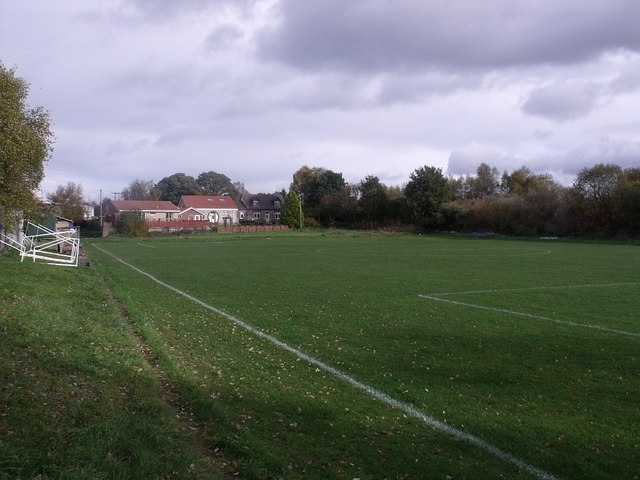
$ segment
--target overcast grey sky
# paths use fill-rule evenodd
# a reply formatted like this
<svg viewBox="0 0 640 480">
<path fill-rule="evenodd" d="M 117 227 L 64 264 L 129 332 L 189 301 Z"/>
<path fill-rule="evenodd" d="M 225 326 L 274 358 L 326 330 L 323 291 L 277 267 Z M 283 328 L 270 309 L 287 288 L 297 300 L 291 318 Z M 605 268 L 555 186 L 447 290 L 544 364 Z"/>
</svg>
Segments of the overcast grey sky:
<svg viewBox="0 0 640 480">
<path fill-rule="evenodd" d="M 482 161 L 509 172 L 525 164 L 537 172 L 550 172 L 559 180 L 569 184 L 579 169 L 602 161 L 640 167 L 640 3 L 636 0 L 97 0 L 0 0 L 0 61 L 31 84 L 30 104 L 44 106 L 51 114 L 56 137 L 55 149 L 41 189 L 46 193 L 70 181 L 81 183 L 89 200 L 120 191 L 136 178 L 155 181 L 179 171 L 193 176 L 212 169 L 244 183 L 251 193 L 288 189 L 293 173 L 302 165 L 319 166 L 343 173 L 347 181 L 355 182 L 374 174 L 389 186 L 405 183 L 413 169 L 431 164 L 454 176 L 473 172 Z"/>
</svg>

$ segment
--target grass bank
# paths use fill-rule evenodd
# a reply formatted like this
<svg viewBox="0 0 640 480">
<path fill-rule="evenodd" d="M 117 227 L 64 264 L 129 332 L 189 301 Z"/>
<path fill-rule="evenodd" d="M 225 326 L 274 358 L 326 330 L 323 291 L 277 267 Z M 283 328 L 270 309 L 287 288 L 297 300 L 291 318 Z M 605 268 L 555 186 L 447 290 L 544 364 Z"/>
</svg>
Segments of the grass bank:
<svg viewBox="0 0 640 480">
<path fill-rule="evenodd" d="M 122 318 L 108 291 L 94 269 L 55 267 L 37 263 L 21 263 L 16 255 L 0 255 L 0 479 L 135 479 L 180 478 L 207 479 L 225 477 L 220 467 L 224 460 L 207 452 L 206 438 L 195 439 L 188 419 L 166 401 L 165 387 L 160 384 L 157 373 L 143 357 L 132 330 Z"/>
</svg>

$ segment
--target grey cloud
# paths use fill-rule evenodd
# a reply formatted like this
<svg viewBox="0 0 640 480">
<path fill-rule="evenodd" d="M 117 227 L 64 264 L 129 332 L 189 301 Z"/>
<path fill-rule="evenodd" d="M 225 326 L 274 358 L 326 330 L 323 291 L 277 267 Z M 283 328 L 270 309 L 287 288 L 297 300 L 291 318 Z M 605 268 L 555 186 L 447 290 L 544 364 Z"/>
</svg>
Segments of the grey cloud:
<svg viewBox="0 0 640 480">
<path fill-rule="evenodd" d="M 640 59 L 637 59 L 633 62 L 627 64 L 615 79 L 611 81 L 609 87 L 612 93 L 630 93 L 640 89 Z"/>
<path fill-rule="evenodd" d="M 214 49 L 214 50 L 227 47 L 243 37 L 243 33 L 242 30 L 232 25 L 224 25 L 217 28 L 208 35 L 205 41 L 205 46 L 209 49 Z"/>
<path fill-rule="evenodd" d="M 549 130 L 539 129 L 535 129 L 530 136 L 536 140 L 545 140 L 549 138 L 553 135 L 553 131 Z"/>
<path fill-rule="evenodd" d="M 173 125 L 161 133 L 155 143 L 158 146 L 178 145 L 190 140 L 198 138 L 202 136 L 202 132 L 192 126 L 180 124 L 182 125 Z"/>
<path fill-rule="evenodd" d="M 251 0 L 244 0 L 235 2 L 228 0 L 126 0 L 124 4 L 131 7 L 133 11 L 129 10 L 129 14 L 151 20 L 165 20 L 170 19 L 180 14 L 192 12 L 200 13 L 207 10 L 236 5 L 244 7 Z"/>
<path fill-rule="evenodd" d="M 408 75 L 404 76 L 396 75 L 390 75 L 385 77 L 381 82 L 380 88 L 376 98 L 379 104 L 384 105 L 398 103 L 409 103 L 422 102 L 435 95 L 439 95 L 450 94 L 456 91 L 467 88 L 476 87 L 482 83 L 482 79 L 473 75 L 465 76 L 457 74 L 451 74 L 443 72 L 430 72 L 430 73 L 419 75 Z"/>
<path fill-rule="evenodd" d="M 577 0 L 567 0 L 560 2 L 506 2 L 502 0 L 453 0 L 445 2 L 425 0 L 406 0 L 398 2 L 383 0 L 324 0 L 320 2 L 281 0 L 279 7 L 279 22 L 262 32 L 258 39 L 259 55 L 304 69 L 341 69 L 374 72 L 389 71 L 415 71 L 433 67 L 494 69 L 513 65 L 573 63 L 596 57 L 605 51 L 623 49 L 634 51 L 640 50 L 640 31 L 637 27 L 637 20 L 640 16 L 640 3 L 633 0 L 592 0 L 587 3 Z"/>
<path fill-rule="evenodd" d="M 564 81 L 544 86 L 534 90 L 520 108 L 524 113 L 558 121 L 563 121 L 588 115 L 598 104 L 601 88 L 592 82 L 572 81 Z"/>
<path fill-rule="evenodd" d="M 618 165 L 623 168 L 640 167 L 640 142 L 626 139 L 618 139 L 602 138 L 600 140 L 583 145 L 571 150 L 557 160 L 557 165 L 562 165 L 562 169 L 564 173 L 577 174 L 581 168 L 593 166 L 598 163 L 612 163 Z M 549 169 L 553 165 L 548 165 Z"/>
<path fill-rule="evenodd" d="M 146 139 L 140 139 L 135 141 L 129 142 L 118 141 L 107 144 L 105 148 L 105 151 L 108 156 L 124 156 L 144 149 L 149 146 L 149 141 Z"/>
<path fill-rule="evenodd" d="M 272 97 L 270 101 L 272 107 L 305 111 L 340 109 L 347 110 L 367 108 L 372 105 L 372 93 L 374 89 L 371 85 L 371 79 L 331 74 L 318 74 L 312 75 L 293 76 L 273 90 Z"/>
</svg>

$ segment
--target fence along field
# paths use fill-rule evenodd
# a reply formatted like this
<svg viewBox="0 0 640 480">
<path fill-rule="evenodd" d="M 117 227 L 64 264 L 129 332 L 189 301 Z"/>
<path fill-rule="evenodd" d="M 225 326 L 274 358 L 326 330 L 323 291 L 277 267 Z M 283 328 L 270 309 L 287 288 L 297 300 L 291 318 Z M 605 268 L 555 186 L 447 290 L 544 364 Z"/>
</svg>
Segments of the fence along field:
<svg viewBox="0 0 640 480">
<path fill-rule="evenodd" d="M 463 478 L 634 478 L 640 470 L 636 429 L 640 423 L 638 309 L 640 256 L 635 246 L 416 237 L 339 236 L 174 239 L 95 244 L 139 270 L 135 270 L 94 249 L 90 251 L 154 349 L 158 350 L 201 410 L 201 417 L 217 427 L 219 444 L 243 457 L 245 472 L 285 472 L 288 478 L 422 478 L 426 476 Z M 365 394 L 332 373 L 238 327 L 234 318 L 368 387 L 452 429 L 446 431 Z M 142 272 L 225 314 L 221 316 L 150 280 Z M 480 443 L 454 434 L 461 432 Z"/>
</svg>

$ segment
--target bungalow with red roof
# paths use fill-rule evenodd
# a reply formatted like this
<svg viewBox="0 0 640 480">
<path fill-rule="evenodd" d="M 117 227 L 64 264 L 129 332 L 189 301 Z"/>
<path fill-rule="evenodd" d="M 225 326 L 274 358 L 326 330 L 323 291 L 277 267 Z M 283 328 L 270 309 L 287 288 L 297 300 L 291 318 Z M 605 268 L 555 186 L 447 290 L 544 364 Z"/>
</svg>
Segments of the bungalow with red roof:
<svg viewBox="0 0 640 480">
<path fill-rule="evenodd" d="M 180 209 L 170 201 L 148 200 L 110 200 L 106 207 L 105 215 L 115 220 L 121 213 L 129 211 L 136 211 L 141 213 L 143 218 L 146 222 L 161 221 L 168 221 L 179 219 Z"/>
<path fill-rule="evenodd" d="M 181 197 L 178 205 L 180 209 L 180 218 L 185 219 L 195 218 L 198 215 L 202 215 L 202 219 L 208 219 L 210 223 L 221 225 L 235 225 L 239 223 L 239 208 L 233 198 L 227 195 L 220 196 L 206 195 L 185 195 Z"/>
</svg>

